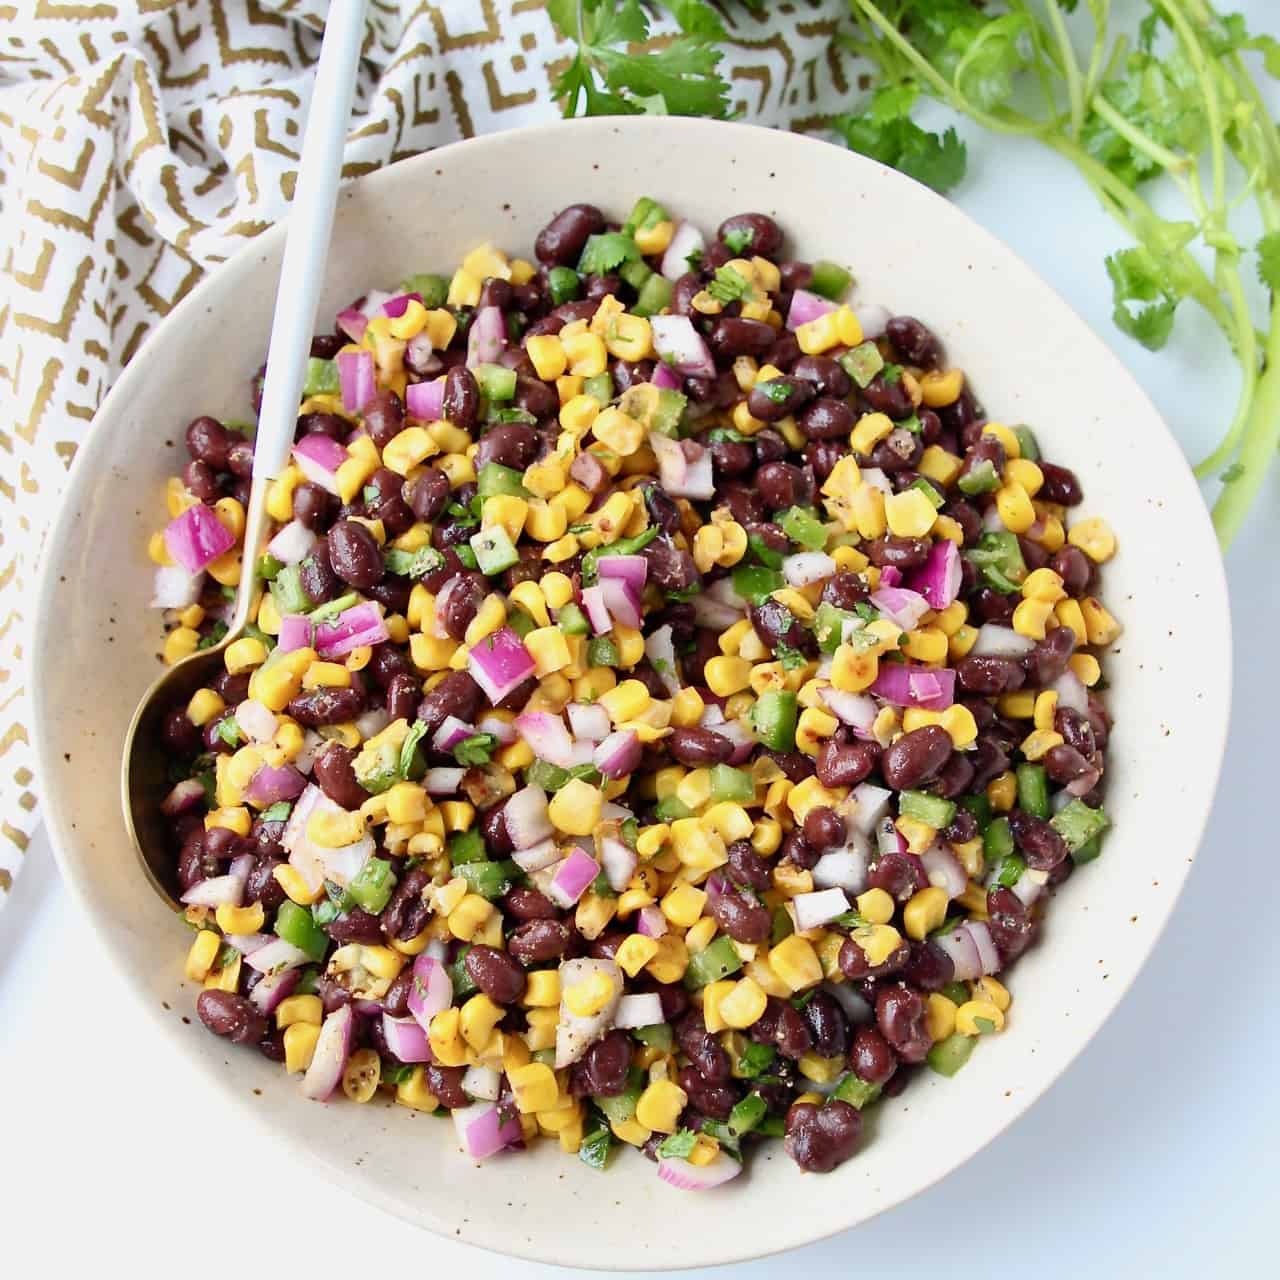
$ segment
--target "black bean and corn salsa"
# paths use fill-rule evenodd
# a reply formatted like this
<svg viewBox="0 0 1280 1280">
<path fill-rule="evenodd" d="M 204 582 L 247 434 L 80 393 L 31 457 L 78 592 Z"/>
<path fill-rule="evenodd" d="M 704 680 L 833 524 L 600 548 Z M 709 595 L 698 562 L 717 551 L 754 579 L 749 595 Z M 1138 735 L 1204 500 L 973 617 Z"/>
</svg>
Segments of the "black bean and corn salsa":
<svg viewBox="0 0 1280 1280">
<path fill-rule="evenodd" d="M 269 489 L 274 536 L 254 571 L 265 583 L 249 632 L 225 649 L 225 672 L 164 721 L 175 781 L 165 802 L 186 921 L 198 931 L 185 964 L 207 1029 L 283 1063 L 313 1100 L 384 1098 L 454 1120 L 461 1148 L 477 1161 L 545 1137 L 599 1169 L 619 1143 L 640 1148 L 673 1187 L 702 1190 L 732 1179 L 757 1140 L 777 1137 L 801 1169 L 827 1172 L 857 1152 L 865 1108 L 899 1092 L 922 1065 L 949 1077 L 1011 1017 L 1001 973 L 1033 942 L 1053 889 L 1100 851 L 1107 718 L 1098 657 L 1120 630 L 1094 591 L 1116 541 L 1104 520 L 1069 518 L 1082 496 L 1074 473 L 1043 458 L 1031 428 L 992 421 L 924 323 L 871 303 L 845 303 L 852 277 L 836 263 L 796 261 L 772 217 L 730 216 L 711 239 L 646 197 L 620 226 L 590 204 L 565 208 L 540 232 L 530 261 L 482 244 L 450 276 L 423 274 L 354 302 L 313 345 L 291 463 Z M 186 430 L 190 461 L 168 490 L 170 524 L 151 544 L 169 662 L 217 641 L 238 579 L 254 427 L 200 416 Z"/>
</svg>

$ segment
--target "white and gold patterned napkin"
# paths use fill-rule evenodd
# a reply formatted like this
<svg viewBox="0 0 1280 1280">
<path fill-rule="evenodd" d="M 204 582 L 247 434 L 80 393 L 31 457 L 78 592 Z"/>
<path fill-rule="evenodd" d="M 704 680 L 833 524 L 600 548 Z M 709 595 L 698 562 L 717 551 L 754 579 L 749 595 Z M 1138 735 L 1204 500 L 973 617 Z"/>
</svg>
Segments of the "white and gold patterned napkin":
<svg viewBox="0 0 1280 1280">
<path fill-rule="evenodd" d="M 208 272 L 283 214 L 291 197 L 326 5 L 315 0 L 18 0 L 0 0 L 0 629 L 0 907 L 38 819 L 24 690 L 26 629 L 38 549 L 80 442 L 112 380 L 173 306 Z M 345 175 L 351 178 L 445 142 L 558 116 L 550 88 L 572 50 L 554 31 L 542 0 L 370 0 L 369 32 L 346 149 Z M 849 105 L 849 69 L 831 42 L 844 0 L 783 0 L 758 17 L 736 2 L 722 10 L 730 35 L 722 70 L 734 89 L 733 110 L 747 118 L 792 129 L 820 129 L 830 113 Z"/>
</svg>

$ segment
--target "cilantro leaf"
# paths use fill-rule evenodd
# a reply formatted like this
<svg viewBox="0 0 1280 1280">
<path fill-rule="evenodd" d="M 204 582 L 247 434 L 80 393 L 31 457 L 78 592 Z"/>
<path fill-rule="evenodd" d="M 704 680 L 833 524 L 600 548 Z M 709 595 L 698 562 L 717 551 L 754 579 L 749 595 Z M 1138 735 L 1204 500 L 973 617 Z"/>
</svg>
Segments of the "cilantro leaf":
<svg viewBox="0 0 1280 1280">
<path fill-rule="evenodd" d="M 393 548 L 384 552 L 384 564 L 387 572 L 397 576 L 407 576 L 413 579 L 421 579 L 440 567 L 445 562 L 442 553 L 429 546 L 425 546 L 414 552 Z"/>
<path fill-rule="evenodd" d="M 458 743 L 453 749 L 454 756 L 459 764 L 470 766 L 480 766 L 490 763 L 493 751 L 497 744 L 497 737 L 490 733 L 476 733 Z"/>
<path fill-rule="evenodd" d="M 721 266 L 717 270 L 707 289 L 711 296 L 722 303 L 744 300 L 751 300 L 755 294 L 750 281 L 731 266 Z"/>
<path fill-rule="evenodd" d="M 1134 338 L 1150 350 L 1158 350 L 1166 344 L 1172 331 L 1179 295 L 1170 288 L 1168 278 L 1151 252 L 1142 246 L 1118 252 L 1106 258 L 1106 268 L 1113 287 L 1113 319 L 1121 331 Z M 1135 302 L 1145 304 L 1134 309 L 1129 304 Z"/>
<path fill-rule="evenodd" d="M 724 235 L 723 242 L 730 251 L 736 254 L 740 254 L 751 244 L 754 234 L 749 227 L 739 226 L 731 229 Z"/>
<path fill-rule="evenodd" d="M 428 724 L 421 720 L 416 720 L 410 728 L 408 733 L 401 746 L 398 767 L 399 776 L 403 779 L 407 777 L 412 767 L 415 754 L 419 744 L 426 735 L 429 728 Z"/>
<path fill-rule="evenodd" d="M 641 261 L 641 253 L 633 238 L 620 232 L 607 232 L 591 235 L 585 245 L 577 267 L 579 272 L 585 274 L 603 275 L 613 271 L 624 263 Z"/>
<path fill-rule="evenodd" d="M 699 36 L 721 40 L 727 39 L 727 34 L 719 14 L 704 0 L 666 0 L 666 6 L 682 32 L 688 35 Z"/>
<path fill-rule="evenodd" d="M 865 112 L 842 115 L 832 123 L 849 148 L 896 169 L 944 195 L 964 178 L 967 166 L 967 149 L 953 127 L 941 134 L 929 133 L 908 116 L 919 92 L 907 82 L 878 90 L 871 98 Z"/>
<path fill-rule="evenodd" d="M 697 1135 L 694 1131 L 687 1129 L 682 1129 L 664 1139 L 658 1148 L 658 1155 L 665 1157 L 687 1157 L 693 1150 L 696 1143 Z"/>
<path fill-rule="evenodd" d="M 806 666 L 809 660 L 801 650 L 780 642 L 775 647 L 775 656 L 786 672 Z"/>
</svg>

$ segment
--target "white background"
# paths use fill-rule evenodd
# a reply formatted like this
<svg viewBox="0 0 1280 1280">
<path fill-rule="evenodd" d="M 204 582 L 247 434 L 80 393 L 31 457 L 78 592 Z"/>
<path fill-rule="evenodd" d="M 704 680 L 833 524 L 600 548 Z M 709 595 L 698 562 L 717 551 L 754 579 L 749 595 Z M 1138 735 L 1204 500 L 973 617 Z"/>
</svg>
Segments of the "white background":
<svg viewBox="0 0 1280 1280">
<path fill-rule="evenodd" d="M 1224 774 L 1208 835 L 1171 924 L 1121 1009 L 1052 1091 L 1003 1137 L 940 1185 L 855 1231 L 786 1256 L 737 1268 L 742 1277 L 813 1280 L 878 1266 L 909 1277 L 977 1267 L 985 1277 L 1115 1275 L 1125 1266 L 1171 1278 L 1275 1271 L 1273 1221 L 1280 1178 L 1280 1027 L 1275 996 L 1280 950 L 1275 897 L 1275 824 L 1277 744 L 1276 639 L 1280 632 L 1280 471 L 1277 465 L 1228 561 L 1235 639 L 1235 698 Z M 125 1257 L 139 1277 L 194 1267 L 270 1274 L 299 1269 L 341 1275 L 446 1266 L 480 1280 L 506 1274 L 513 1264 L 467 1246 L 425 1235 L 351 1198 L 306 1168 L 293 1167 L 220 1098 L 194 1096 L 181 1059 L 157 1039 L 101 961 L 91 927 L 67 899 L 42 833 L 34 842 L 0 925 L 0 1177 L 6 1272 L 18 1275 L 22 1260 L 88 1269 L 105 1256 Z M 1021 254 L 1112 343 L 1157 403 L 1190 456 L 1203 457 L 1230 416 L 1235 368 L 1212 333 L 1181 320 L 1172 353 L 1151 356 L 1115 333 L 1102 259 L 1120 244 L 1118 233 L 1071 170 L 1029 144 L 991 144 L 969 127 L 970 174 L 957 201 Z M 1276 30 L 1267 0 L 1239 0 L 1255 30 Z M 635 1249 L 623 1262 L 643 1263 L 643 1238 L 662 1224 L 637 1221 Z M 530 1280 L 570 1275 L 558 1268 L 520 1263 Z M 767 1217 L 754 1224 L 767 1243 Z M 1166 802 L 1179 803 L 1172 779 Z"/>
</svg>

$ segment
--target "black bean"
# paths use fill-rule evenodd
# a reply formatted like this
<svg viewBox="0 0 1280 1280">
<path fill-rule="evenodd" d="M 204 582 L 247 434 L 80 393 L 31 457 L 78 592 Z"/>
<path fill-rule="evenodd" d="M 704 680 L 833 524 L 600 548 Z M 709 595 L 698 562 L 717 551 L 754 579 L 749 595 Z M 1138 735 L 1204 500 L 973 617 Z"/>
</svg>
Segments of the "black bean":
<svg viewBox="0 0 1280 1280">
<path fill-rule="evenodd" d="M 761 943 L 769 937 L 772 925 L 772 913 L 751 894 L 739 888 L 725 871 L 714 871 L 706 884 L 708 909 L 722 931 L 736 941 L 746 943 Z"/>
<path fill-rule="evenodd" d="M 1069 469 L 1052 463 L 1041 461 L 1038 464 L 1043 476 L 1043 483 L 1037 495 L 1041 501 L 1056 503 L 1065 506 L 1078 505 L 1082 500 L 1082 490 L 1075 473 Z"/>
<path fill-rule="evenodd" d="M 502 900 L 502 905 L 506 914 L 523 923 L 534 920 L 557 919 L 560 910 L 542 893 L 532 887 L 516 886 L 509 890 Z"/>
<path fill-rule="evenodd" d="M 854 413 L 844 401 L 828 397 L 820 397 L 809 404 L 798 416 L 797 422 L 805 436 L 812 440 L 833 440 L 847 437 L 854 426 Z"/>
<path fill-rule="evenodd" d="M 905 967 L 910 957 L 910 948 L 906 941 L 900 942 L 886 958 L 878 965 L 871 964 L 862 946 L 852 936 L 845 939 L 837 956 L 839 967 L 846 977 L 856 980 L 867 978 L 880 979 L 900 973 Z"/>
<path fill-rule="evenodd" d="M 183 484 L 188 492 L 205 504 L 211 504 L 217 501 L 221 495 L 217 474 L 212 466 L 200 460 L 191 460 L 183 469 L 182 476 Z"/>
<path fill-rule="evenodd" d="M 569 925 L 554 919 L 537 918 L 527 921 L 516 928 L 507 939 L 508 951 L 519 963 L 527 968 L 559 957 L 564 954 L 570 943 L 571 930 Z"/>
<path fill-rule="evenodd" d="M 757 382 L 748 395 L 748 409 L 753 416 L 767 422 L 776 421 L 794 413 L 814 396 L 814 387 L 796 376 L 785 376 L 766 383 Z"/>
<path fill-rule="evenodd" d="M 957 677 L 961 688 L 973 693 L 992 696 L 1021 688 L 1025 680 L 1025 674 L 1020 664 L 1012 658 L 968 654 L 956 664 Z"/>
<path fill-rule="evenodd" d="M 1016 808 L 1009 815 L 1010 831 L 1028 866 L 1036 870 L 1049 871 L 1069 856 L 1069 850 L 1061 835 L 1047 821 Z"/>
<path fill-rule="evenodd" d="M 354 942 L 369 945 L 376 945 L 384 940 L 378 917 L 367 912 L 359 907 L 352 907 L 328 923 L 325 928 L 331 938 L 341 944 Z"/>
<path fill-rule="evenodd" d="M 380 581 L 385 572 L 381 549 L 369 529 L 354 520 L 341 520 L 331 528 L 327 536 L 329 560 L 334 573 L 345 582 L 358 589 L 366 589 Z"/>
<path fill-rule="evenodd" d="M 450 714 L 466 723 L 472 723 L 484 701 L 482 691 L 470 675 L 462 671 L 452 671 L 427 692 L 418 708 L 417 718 L 426 724 L 428 736 L 434 733 Z"/>
<path fill-rule="evenodd" d="M 676 547 L 669 537 L 662 535 L 652 540 L 642 552 L 648 564 L 648 580 L 663 591 L 684 591 L 697 582 L 699 576 L 691 554 L 687 551 Z"/>
<path fill-rule="evenodd" d="M 464 639 L 467 632 L 488 592 L 488 581 L 482 573 L 470 572 L 456 577 L 438 599 L 437 620 L 452 639 L 460 641 Z"/>
<path fill-rule="evenodd" d="M 479 410 L 480 394 L 478 384 L 471 370 L 461 364 L 450 369 L 446 375 L 442 400 L 442 413 L 451 424 L 468 431 L 474 426 Z"/>
<path fill-rule="evenodd" d="M 215 471 L 226 471 L 227 453 L 235 439 L 234 435 L 217 420 L 208 416 L 200 416 L 191 422 L 186 431 L 185 442 L 191 458 L 206 464 Z"/>
<path fill-rule="evenodd" d="M 803 870 L 810 870 L 819 861 L 820 853 L 805 838 L 801 831 L 793 830 L 784 836 L 779 850 L 779 860 L 793 864 Z"/>
<path fill-rule="evenodd" d="M 923 444 L 920 437 L 907 430 L 899 428 L 894 430 L 874 448 L 870 456 L 871 464 L 891 476 L 898 471 L 916 466 L 923 452 Z"/>
<path fill-rule="evenodd" d="M 605 217 L 597 207 L 587 204 L 574 204 L 561 211 L 539 232 L 535 242 L 535 254 L 539 262 L 548 265 L 576 265 L 589 236 L 604 230 Z"/>
<path fill-rule="evenodd" d="M 695 1010 L 687 1013 L 675 1023 L 676 1040 L 680 1048 L 707 1081 L 721 1084 L 731 1078 L 731 1063 L 728 1055 L 713 1035 L 707 1031 L 701 1012 Z"/>
<path fill-rule="evenodd" d="M 888 786 L 896 790 L 909 790 L 936 776 L 947 762 L 953 750 L 952 741 L 946 730 L 937 725 L 927 725 L 901 736 L 883 752 L 880 763 L 881 772 Z"/>
<path fill-rule="evenodd" d="M 901 982 L 881 989 L 876 996 L 876 1020 L 880 1031 L 902 1060 L 909 1063 L 922 1062 L 931 1045 L 931 1039 L 925 1023 L 925 1006 L 920 994 Z"/>
<path fill-rule="evenodd" d="M 364 424 L 374 442 L 380 449 L 384 449 L 404 428 L 404 407 L 398 395 L 393 391 L 384 389 L 376 392 L 363 411 Z"/>
<path fill-rule="evenodd" d="M 731 1083 L 714 1083 L 706 1080 L 695 1066 L 688 1065 L 680 1069 L 678 1076 L 679 1087 L 688 1095 L 688 1107 L 706 1117 L 722 1120 L 727 1120 L 738 1100 L 738 1092 Z"/>
<path fill-rule="evenodd" d="M 449 501 L 450 483 L 446 474 L 435 467 L 427 467 L 412 481 L 404 484 L 404 495 L 415 516 L 420 520 L 429 522 L 435 520 Z"/>
<path fill-rule="evenodd" d="M 748 1034 L 754 1042 L 771 1045 L 786 1057 L 797 1060 L 805 1055 L 812 1047 L 812 1038 L 807 1024 L 801 1014 L 789 1002 L 770 996 L 764 1013 L 758 1021 L 749 1028 Z"/>
<path fill-rule="evenodd" d="M 1034 938 L 1035 926 L 1024 905 L 1011 889 L 1001 887 L 990 890 L 987 896 L 988 926 L 1003 965 L 1008 965 L 1026 950 Z"/>
<path fill-rule="evenodd" d="M 916 318 L 904 315 L 891 318 L 886 325 L 886 334 L 904 363 L 926 370 L 935 369 L 941 364 L 943 356 L 941 344 L 932 331 Z"/>
<path fill-rule="evenodd" d="M 167 712 L 162 720 L 161 737 L 166 747 L 177 756 L 190 757 L 199 753 L 204 743 L 200 730 L 189 718 L 184 708 L 178 707 Z"/>
<path fill-rule="evenodd" d="M 891 1045 L 877 1028 L 864 1025 L 854 1031 L 850 1053 L 850 1066 L 856 1077 L 869 1084 L 885 1084 L 893 1074 L 898 1064 Z"/>
<path fill-rule="evenodd" d="M 785 462 L 771 462 L 759 468 L 756 477 L 756 486 L 761 500 L 771 510 L 778 510 L 797 505 L 805 505 L 811 500 L 815 489 L 811 474 L 804 469 Z M 756 519 L 762 518 L 762 513 Z"/>
<path fill-rule="evenodd" d="M 589 1047 L 581 1059 L 572 1066 L 569 1091 L 575 1096 L 617 1096 L 625 1092 L 631 1057 L 632 1041 L 623 1030 L 613 1030 Z"/>
<path fill-rule="evenodd" d="M 734 215 L 724 220 L 717 229 L 717 240 L 733 254 L 746 257 L 757 256 L 771 259 L 777 256 L 782 247 L 782 230 L 774 219 L 762 213 L 749 212 Z"/>
<path fill-rule="evenodd" d="M 847 452 L 847 446 L 836 440 L 815 440 L 807 444 L 804 451 L 805 462 L 812 468 L 816 482 L 820 485 L 825 482 L 840 460 Z"/>
<path fill-rule="evenodd" d="M 723 482 L 719 487 L 717 495 L 719 499 L 729 510 L 734 520 L 744 526 L 760 522 L 765 519 L 765 505 L 761 494 L 757 492 L 760 476 L 771 467 L 787 467 L 786 463 L 769 463 L 762 467 L 757 474 L 755 487 L 736 481 Z M 785 483 L 792 483 L 784 476 Z"/>
<path fill-rule="evenodd" d="M 1087 556 L 1079 548 L 1072 546 L 1065 546 L 1055 553 L 1050 562 L 1050 568 L 1062 578 L 1064 588 L 1069 596 L 1077 597 L 1083 595 L 1088 589 L 1093 578 L 1093 567 Z"/>
<path fill-rule="evenodd" d="M 1038 642 L 1034 650 L 1024 656 L 1023 663 L 1031 682 L 1042 687 L 1051 684 L 1064 674 L 1076 645 L 1076 634 L 1070 627 L 1058 626 L 1047 631 L 1045 638 Z"/>
<path fill-rule="evenodd" d="M 380 467 L 367 482 L 366 492 L 370 494 L 364 505 L 366 519 L 382 521 L 387 539 L 397 538 L 414 524 L 414 514 L 403 498 L 404 479 L 387 467 Z"/>
<path fill-rule="evenodd" d="M 919 859 L 895 851 L 880 855 L 870 868 L 868 874 L 868 887 L 882 889 L 897 901 L 902 902 L 907 900 L 919 890 L 927 887 L 928 882 Z"/>
<path fill-rule="evenodd" d="M 905 572 L 921 567 L 927 560 L 931 545 L 929 539 L 889 535 L 885 535 L 866 544 L 864 548 L 866 554 L 872 563 L 882 568 L 891 567 Z"/>
<path fill-rule="evenodd" d="M 845 820 L 828 806 L 815 806 L 806 813 L 802 826 L 805 840 L 815 849 L 821 852 L 831 847 L 843 845 L 847 836 Z"/>
<path fill-rule="evenodd" d="M 317 484 L 305 482 L 295 489 L 293 495 L 293 516 L 306 527 L 317 533 L 324 533 L 332 522 L 338 508 L 337 498 Z"/>
<path fill-rule="evenodd" d="M 736 883 L 762 893 L 769 889 L 772 883 L 768 863 L 755 851 L 748 840 L 739 840 L 730 844 L 727 850 L 729 872 Z"/>
<path fill-rule="evenodd" d="M 421 896 L 431 881 L 426 871 L 419 867 L 403 873 L 381 916 L 381 928 L 388 938 L 405 942 L 418 936 L 426 926 L 431 912 Z"/>
<path fill-rule="evenodd" d="M 365 699 L 361 690 L 354 686 L 348 687 L 335 687 L 321 688 L 301 693 L 293 698 L 287 706 L 287 713 L 304 726 L 311 728 L 346 722 L 354 719 L 365 709 Z"/>
<path fill-rule="evenodd" d="M 843 1056 L 848 1049 L 849 1027 L 845 1015 L 838 1001 L 828 992 L 818 990 L 811 993 L 802 1010 L 802 1014 L 808 1026 L 813 1045 L 813 1051 L 821 1057 Z"/>
<path fill-rule="evenodd" d="M 497 425 L 488 429 L 481 438 L 476 450 L 474 464 L 477 472 L 487 463 L 497 463 L 521 472 L 531 464 L 536 456 L 538 440 L 535 432 L 527 425 L 515 423 Z"/>
<path fill-rule="evenodd" d="M 337 742 L 328 742 L 316 756 L 312 772 L 314 780 L 329 799 L 349 810 L 357 810 L 368 798 L 368 793 L 357 781 L 352 764 L 356 754 L 355 750 Z"/>
<path fill-rule="evenodd" d="M 912 986 L 929 992 L 938 991 L 954 979 L 954 963 L 946 952 L 934 941 L 926 939 L 911 942 L 909 958 L 902 971 L 902 978 Z"/>
<path fill-rule="evenodd" d="M 499 1004 L 513 1004 L 523 995 L 526 984 L 525 974 L 516 960 L 506 952 L 484 944 L 473 944 L 466 953 L 464 964 L 467 973 L 479 989 Z"/>
<path fill-rule="evenodd" d="M 788 1109 L 785 1126 L 784 1149 L 800 1169 L 810 1172 L 829 1172 L 852 1157 L 858 1149 L 862 1131 L 862 1114 L 852 1105 L 832 1098 L 820 1106 L 805 1102 L 796 1102 Z"/>
<path fill-rule="evenodd" d="M 749 469 L 754 462 L 754 453 L 749 444 L 735 441 L 724 440 L 714 442 L 710 445 L 714 470 L 718 475 L 737 475 Z"/>
<path fill-rule="evenodd" d="M 886 380 L 884 372 L 875 375 L 866 386 L 859 389 L 859 398 L 870 411 L 883 413 L 895 421 L 908 418 L 914 413 L 914 407 L 910 394 L 901 377 L 891 382 Z"/>
<path fill-rule="evenodd" d="M 816 764 L 817 777 L 824 787 L 857 786 L 875 769 L 881 758 L 881 749 L 874 742 L 857 742 L 843 743 L 833 738 L 827 740 L 819 751 Z"/>
<path fill-rule="evenodd" d="M 710 730 L 697 727 L 678 727 L 672 730 L 666 744 L 672 756 L 681 763 L 691 767 L 708 766 L 725 762 L 733 752 L 733 744 L 726 738 Z"/>
<path fill-rule="evenodd" d="M 856 604 L 866 601 L 870 595 L 866 582 L 856 573 L 842 570 L 828 580 L 822 592 L 822 601 L 844 610 L 852 610 Z"/>
<path fill-rule="evenodd" d="M 208 1029 L 215 1034 L 239 1044 L 253 1043 L 261 1040 L 268 1030 L 266 1019 L 247 998 L 220 990 L 204 990 L 196 1001 L 197 1014 Z"/>
<path fill-rule="evenodd" d="M 444 1067 L 434 1063 L 427 1063 L 424 1068 L 424 1077 L 428 1090 L 443 1106 L 452 1110 L 467 1107 L 471 1101 L 462 1084 L 464 1069 L 460 1067 Z"/>
</svg>

